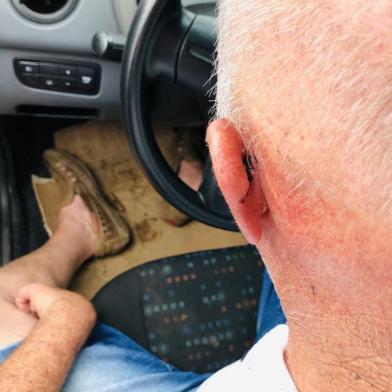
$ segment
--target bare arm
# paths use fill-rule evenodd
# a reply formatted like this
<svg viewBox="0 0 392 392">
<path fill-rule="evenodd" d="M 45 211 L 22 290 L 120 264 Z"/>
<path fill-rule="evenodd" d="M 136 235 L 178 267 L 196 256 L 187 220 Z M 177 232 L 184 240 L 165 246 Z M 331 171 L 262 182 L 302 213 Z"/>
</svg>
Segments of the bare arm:
<svg viewBox="0 0 392 392">
<path fill-rule="evenodd" d="M 17 301 L 20 308 L 38 314 L 39 321 L 31 333 L 20 346 L 5 362 L 0 368 L 0 392 L 25 392 L 29 391 L 52 392 L 60 391 L 75 358 L 89 334 L 95 323 L 95 313 L 92 305 L 80 296 L 63 290 L 55 289 L 39 285 L 31 285 L 26 289 L 22 289 L 22 294 Z"/>
</svg>

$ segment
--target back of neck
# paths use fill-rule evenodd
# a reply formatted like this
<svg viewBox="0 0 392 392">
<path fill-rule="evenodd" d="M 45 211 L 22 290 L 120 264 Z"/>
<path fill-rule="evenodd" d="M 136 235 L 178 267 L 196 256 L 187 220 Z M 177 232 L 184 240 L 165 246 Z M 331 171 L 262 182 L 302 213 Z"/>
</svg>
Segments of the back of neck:
<svg viewBox="0 0 392 392">
<path fill-rule="evenodd" d="M 356 315 L 302 315 L 298 317 L 289 317 L 288 322 L 290 334 L 288 346 L 286 352 L 286 362 L 290 372 L 300 392 L 349 391 L 392 391 L 392 338 L 390 321 L 385 319 L 380 322 L 380 318 L 376 318 L 368 314 Z"/>
</svg>

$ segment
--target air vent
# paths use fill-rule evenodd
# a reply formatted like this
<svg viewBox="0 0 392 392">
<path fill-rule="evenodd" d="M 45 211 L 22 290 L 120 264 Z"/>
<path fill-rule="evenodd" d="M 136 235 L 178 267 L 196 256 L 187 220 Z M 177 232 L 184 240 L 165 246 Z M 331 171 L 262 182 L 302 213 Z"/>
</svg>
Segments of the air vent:
<svg viewBox="0 0 392 392">
<path fill-rule="evenodd" d="M 13 4 L 19 13 L 25 17 L 33 21 L 40 23 L 54 23 L 64 19 L 71 13 L 77 4 L 78 0 L 11 0 Z"/>
</svg>

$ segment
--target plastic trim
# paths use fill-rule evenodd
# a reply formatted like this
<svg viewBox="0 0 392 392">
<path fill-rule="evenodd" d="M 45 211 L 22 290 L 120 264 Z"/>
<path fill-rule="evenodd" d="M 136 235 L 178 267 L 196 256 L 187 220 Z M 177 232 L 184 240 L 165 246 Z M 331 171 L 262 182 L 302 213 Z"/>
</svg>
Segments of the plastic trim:
<svg viewBox="0 0 392 392">
<path fill-rule="evenodd" d="M 79 0 L 70 0 L 61 8 L 57 11 L 53 13 L 47 14 L 42 14 L 34 11 L 29 8 L 19 0 L 11 0 L 11 2 L 17 11 L 24 17 L 34 22 L 39 23 L 46 24 L 55 23 L 63 20 L 69 16 L 75 8 Z"/>
</svg>

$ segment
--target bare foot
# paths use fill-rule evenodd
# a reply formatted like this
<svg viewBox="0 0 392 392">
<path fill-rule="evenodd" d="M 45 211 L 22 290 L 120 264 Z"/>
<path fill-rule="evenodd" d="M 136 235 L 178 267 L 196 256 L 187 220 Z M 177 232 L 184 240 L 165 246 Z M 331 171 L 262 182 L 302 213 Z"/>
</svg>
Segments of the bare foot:
<svg viewBox="0 0 392 392">
<path fill-rule="evenodd" d="M 76 195 L 70 204 L 62 208 L 59 215 L 58 226 L 54 234 L 67 232 L 68 233 L 73 233 L 78 240 L 78 245 L 85 250 L 86 258 L 93 256 L 97 250 L 97 240 L 98 224 L 97 219 L 94 214 L 89 211 L 80 195 Z"/>
<path fill-rule="evenodd" d="M 201 162 L 197 160 L 192 161 L 182 160 L 179 168 L 178 175 L 181 180 L 192 189 L 197 192 L 201 184 L 202 180 L 202 176 L 203 166 Z"/>
</svg>

